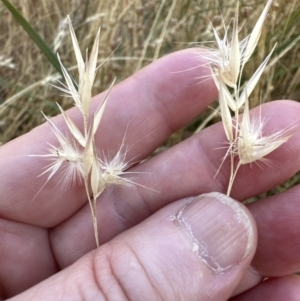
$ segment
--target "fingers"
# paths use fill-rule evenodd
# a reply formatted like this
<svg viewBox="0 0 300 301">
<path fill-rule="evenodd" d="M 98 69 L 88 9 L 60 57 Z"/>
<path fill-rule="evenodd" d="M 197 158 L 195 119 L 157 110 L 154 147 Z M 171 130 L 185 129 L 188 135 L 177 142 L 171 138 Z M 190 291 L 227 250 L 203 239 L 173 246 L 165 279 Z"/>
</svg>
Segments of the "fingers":
<svg viewBox="0 0 300 301">
<path fill-rule="evenodd" d="M 30 225 L 26 225 L 19 223 L 2 219 L 0 219 L 0 294 L 1 298 L 5 299 L 20 293 L 47 278 L 57 272 L 57 266 L 50 247 L 48 237 L 48 231 L 45 229 Z"/>
<path fill-rule="evenodd" d="M 256 245 L 256 229 L 253 220 L 245 207 L 229 198 L 218 193 L 213 193 L 178 201 L 162 209 L 140 224 L 121 234 L 111 241 L 81 259 L 73 265 L 60 273 L 15 298 L 14 300 L 53 300 L 53 298 L 84 300 L 92 299 L 103 300 L 204 300 L 217 301 L 227 300 L 245 272 L 254 254 Z"/>
<path fill-rule="evenodd" d="M 280 301 L 284 300 L 295 301 L 299 300 L 300 290 L 300 277 L 297 275 L 291 275 L 289 276 L 269 279 L 263 282 L 256 287 L 234 298 L 230 299 L 232 301 L 253 301 L 251 300 L 260 301 L 270 300 L 275 301 Z"/>
<path fill-rule="evenodd" d="M 258 249 L 252 264 L 255 269 L 264 277 L 278 277 L 295 273 L 300 272 L 300 262 L 299 258 L 300 250 L 300 221 L 299 217 L 300 213 L 300 184 L 281 194 L 276 195 L 255 203 L 250 204 L 249 208 L 253 214 L 257 222 L 259 230 L 258 234 L 259 240 Z"/>
<path fill-rule="evenodd" d="M 177 199 L 212 191 L 226 192 L 229 179 L 229 161 L 225 161 L 219 173 L 215 176 L 226 150 L 219 148 L 225 140 L 224 132 L 221 123 L 211 127 L 133 169 L 134 171 L 145 172 L 145 174 L 138 174 L 137 181 L 141 184 L 159 191 L 159 194 L 148 189 L 136 187 L 112 188 L 100 197 L 98 201 L 98 216 L 100 243 L 105 243 L 121 232 L 133 226 L 149 216 L 154 212 Z M 233 196 L 241 201 L 268 190 L 288 179 L 300 169 L 300 133 L 296 133 L 288 142 L 269 156 L 273 163 L 262 167 L 255 165 L 242 167 L 238 174 L 233 187 Z M 50 235 L 54 253 L 61 267 L 67 266 L 94 248 L 94 239 L 89 206 L 87 206 L 65 222 L 52 230 Z M 264 105 L 262 111 L 267 120 L 266 127 L 274 131 L 289 127 L 291 120 L 296 120 L 300 113 L 300 107 L 297 102 L 275 102 Z M 74 250 L 79 250 L 75 254 Z"/>
<path fill-rule="evenodd" d="M 209 71 L 199 53 L 191 49 L 172 54 L 161 59 L 140 71 L 112 89 L 104 116 L 96 136 L 96 140 L 100 151 L 114 155 L 118 149 L 126 132 L 125 142 L 129 149 L 127 158 L 136 160 L 144 158 L 150 154 L 174 131 L 188 123 L 206 108 L 217 97 L 217 91 L 211 79 L 201 83 L 196 78 L 207 75 Z M 63 179 L 50 180 L 44 188 L 46 177 L 39 177 L 48 162 L 28 155 L 47 153 L 47 143 L 57 145 L 56 140 L 48 124 L 44 124 L 26 135 L 15 140 L 0 148 L 0 156 L 7 159 L 0 161 L 0 187 L 1 193 L 0 212 L 2 217 L 46 227 L 54 226 L 73 214 L 86 202 L 84 187 L 77 185 L 66 190 L 60 189 L 58 183 Z M 74 109 L 69 112 L 74 121 L 81 125 L 81 118 L 78 110 Z M 63 131 L 66 127 L 61 116 L 53 119 L 58 128 Z M 93 109 L 94 109 L 106 93 L 102 94 L 94 98 Z M 14 183 L 18 183 L 17 190 Z M 194 67 L 200 65 L 199 69 Z"/>
<path fill-rule="evenodd" d="M 300 223 L 299 216 L 300 212 L 299 208 L 300 184 L 282 193 L 248 205 L 248 208 L 254 217 L 256 221 L 258 232 L 258 246 L 253 260 L 242 281 L 235 290 L 235 294 L 241 293 L 255 286 L 265 278 L 276 277 L 281 277 L 294 274 L 300 271 L 300 262 L 299 258 L 300 248 L 299 238 L 300 234 Z M 256 300 L 254 297 L 252 300 Z"/>
<path fill-rule="evenodd" d="M 300 270 L 300 264 L 299 260 L 300 246 L 298 239 L 300 234 L 298 202 L 300 194 L 300 186 L 297 186 L 279 195 L 270 197 L 266 199 L 249 205 L 249 209 L 255 217 L 258 227 L 258 247 L 254 258 L 251 265 L 235 290 L 234 295 L 239 294 L 257 285 L 266 277 L 278 277 L 291 274 Z M 47 232 L 44 230 L 37 231 L 36 227 L 24 225 L 2 220 L 0 224 L 2 230 L 1 241 L 3 242 L 0 255 L 2 264 L 0 281 L 2 289 L 6 297 L 19 292 L 28 287 L 39 282 L 43 279 L 55 272 L 55 264 L 47 239 Z M 89 236 L 89 240 L 93 242 L 93 236 L 92 227 L 84 233 L 80 233 L 77 228 L 84 228 L 83 225 L 88 223 L 88 217 L 73 225 L 77 232 L 70 229 L 65 233 L 64 242 L 59 245 L 58 241 L 61 236 L 57 235 L 57 245 L 52 247 L 57 251 L 57 246 L 67 248 L 68 252 L 61 251 L 60 255 L 66 257 L 57 257 L 58 263 L 62 266 L 70 265 L 75 259 L 86 254 L 88 250 L 84 249 L 84 244 L 75 244 L 76 241 L 83 241 L 87 244 L 87 240 L 83 239 Z M 18 261 L 18 267 L 17 271 L 11 267 Z M 102 228 L 101 232 L 105 233 L 108 227 Z M 11 252 L 11 250 L 19 250 L 20 252 Z M 40 231 L 46 235 L 40 235 Z M 43 269 L 38 268 L 42 265 Z"/>
</svg>

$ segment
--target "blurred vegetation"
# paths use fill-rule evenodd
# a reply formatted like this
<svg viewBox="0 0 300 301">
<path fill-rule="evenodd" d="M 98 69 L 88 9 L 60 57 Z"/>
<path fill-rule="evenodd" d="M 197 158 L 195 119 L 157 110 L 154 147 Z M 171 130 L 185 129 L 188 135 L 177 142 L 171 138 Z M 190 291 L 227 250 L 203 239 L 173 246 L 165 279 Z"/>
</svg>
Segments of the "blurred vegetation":
<svg viewBox="0 0 300 301">
<path fill-rule="evenodd" d="M 202 43 L 214 40 L 211 28 L 213 24 L 221 32 L 223 25 L 222 17 L 227 25 L 234 14 L 236 0 L 84 0 L 12 0 L 12 2 L 47 43 L 54 52 L 59 52 L 65 66 L 76 66 L 75 59 L 65 16 L 70 15 L 81 49 L 90 49 L 99 26 L 101 26 L 100 50 L 99 63 L 110 57 L 99 71 L 95 83 L 94 94 L 99 93 L 107 88 L 115 76 L 121 81 L 146 65 L 171 52 L 193 46 L 215 47 L 213 43 Z M 44 121 L 40 111 L 44 111 L 49 117 L 59 113 L 55 102 L 59 102 L 65 108 L 71 107 L 72 99 L 61 96 L 59 92 L 51 86 L 58 79 L 59 75 L 6 8 L 0 0 L 0 145 L 28 131 Z M 274 99 L 300 99 L 300 4 L 299 0 L 274 0 L 257 49 L 252 59 L 247 65 L 244 78 L 249 78 L 272 48 L 276 42 L 278 43 L 268 68 L 251 98 L 252 106 Z M 258 0 L 240 0 L 240 7 L 240 36 L 245 37 L 250 33 L 266 1 Z M 171 136 L 161 149 L 165 149 L 193 134 L 196 129 L 212 113 L 208 109 L 194 122 Z M 214 117 L 212 122 L 218 121 L 218 117 Z"/>
</svg>

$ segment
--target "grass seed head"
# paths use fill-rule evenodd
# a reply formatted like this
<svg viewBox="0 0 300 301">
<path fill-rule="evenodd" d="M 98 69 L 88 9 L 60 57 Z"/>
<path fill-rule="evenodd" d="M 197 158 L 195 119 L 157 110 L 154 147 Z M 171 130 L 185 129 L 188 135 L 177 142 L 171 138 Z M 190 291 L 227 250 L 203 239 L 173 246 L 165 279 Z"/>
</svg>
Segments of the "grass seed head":
<svg viewBox="0 0 300 301">
<path fill-rule="evenodd" d="M 237 147 L 236 147 L 239 158 L 240 164 L 246 164 L 251 163 L 257 161 L 264 161 L 264 157 L 279 147 L 284 143 L 294 134 L 294 130 L 281 130 L 272 134 L 264 135 L 263 132 L 264 123 L 260 117 L 250 118 L 248 99 L 245 103 L 245 109 L 243 115 L 242 120 L 239 126 L 239 135 L 237 141 Z"/>
<path fill-rule="evenodd" d="M 88 118 L 92 95 L 92 88 L 95 78 L 97 67 L 97 62 L 99 42 L 100 30 L 98 31 L 91 53 L 89 60 L 87 51 L 86 53 L 86 57 L 85 61 L 84 61 L 74 29 L 71 22 L 70 18 L 68 16 L 68 22 L 74 51 L 77 62 L 77 66 L 79 78 L 78 83 L 78 91 L 71 77 L 66 69 L 63 65 L 58 54 L 58 59 L 67 85 L 62 85 L 62 87 L 57 87 L 62 91 L 73 98 L 75 104 L 80 110 L 84 117 Z"/>
<path fill-rule="evenodd" d="M 68 147 L 64 146 L 63 148 L 57 148 L 53 146 L 50 152 L 53 154 L 48 156 L 49 160 L 50 159 L 54 161 L 49 165 L 47 167 L 43 174 L 46 173 L 50 173 L 46 181 L 48 181 L 54 176 L 56 172 L 60 171 L 62 175 L 62 187 L 66 187 L 77 182 L 81 183 L 83 174 L 83 156 L 81 151 L 70 143 Z"/>
<path fill-rule="evenodd" d="M 217 49 L 212 50 L 206 57 L 214 71 L 223 83 L 230 87 L 235 88 L 238 82 L 240 72 L 253 53 L 256 47 L 262 31 L 263 25 L 267 16 L 268 11 L 273 0 L 269 0 L 255 25 L 251 34 L 240 42 L 238 35 L 239 31 L 238 24 L 238 14 L 239 6 L 237 2 L 235 17 L 233 21 L 233 29 L 231 35 L 231 40 L 229 40 L 229 32 L 228 34 L 229 27 L 224 26 L 224 31 L 225 33 L 223 39 L 220 38 L 215 28 L 213 26 L 213 31 L 217 45 Z M 242 105 L 239 102 L 239 109 Z"/>
<path fill-rule="evenodd" d="M 133 183 L 127 179 L 123 178 L 122 176 L 126 174 L 126 170 L 130 167 L 130 165 L 126 160 L 126 151 L 123 152 L 123 143 L 116 155 L 110 160 L 106 157 L 102 160 L 100 160 L 100 165 L 103 172 L 102 171 L 102 176 L 104 180 L 106 188 L 107 187 L 111 185 L 122 185 L 126 186 L 134 184 Z"/>
<path fill-rule="evenodd" d="M 238 13 L 239 5 L 237 4 L 236 10 L 235 17 L 233 21 L 233 28 L 231 40 L 229 40 L 228 27 L 224 26 L 224 31 L 225 33 L 223 39 L 220 38 L 216 29 L 213 26 L 213 31 L 217 45 L 217 49 L 211 51 L 207 58 L 214 70 L 214 71 L 223 82 L 227 85 L 231 87 L 235 87 L 237 82 L 240 71 L 241 61 L 242 56 L 241 53 L 244 47 L 244 45 L 239 42 L 238 34 L 239 30 L 238 25 Z"/>
<path fill-rule="evenodd" d="M 59 170 L 59 169 L 63 169 L 64 176 L 63 178 L 65 183 L 68 184 L 74 181 L 83 177 L 83 154 L 79 147 L 74 139 L 70 139 L 66 138 L 50 119 L 44 115 L 46 119 L 50 125 L 52 130 L 60 145 L 61 146 L 55 146 L 49 143 L 50 147 L 49 154 L 43 155 L 33 155 L 37 157 L 42 157 L 52 161 L 46 168 L 46 169 L 41 175 L 50 173 L 47 179 L 47 183 Z"/>
</svg>

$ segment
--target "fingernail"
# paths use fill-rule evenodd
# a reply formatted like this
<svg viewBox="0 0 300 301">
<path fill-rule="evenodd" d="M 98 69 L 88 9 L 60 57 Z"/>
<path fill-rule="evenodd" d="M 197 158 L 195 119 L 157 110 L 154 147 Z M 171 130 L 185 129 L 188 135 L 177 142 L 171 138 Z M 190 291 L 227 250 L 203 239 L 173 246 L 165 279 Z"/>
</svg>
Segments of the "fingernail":
<svg viewBox="0 0 300 301">
<path fill-rule="evenodd" d="M 196 197 L 179 211 L 174 220 L 184 231 L 192 242 L 193 250 L 206 265 L 212 270 L 217 273 L 223 272 L 240 263 L 242 259 L 249 255 L 254 243 L 254 231 L 250 219 L 240 205 L 235 201 L 229 197 L 217 192 L 214 192 Z"/>
</svg>

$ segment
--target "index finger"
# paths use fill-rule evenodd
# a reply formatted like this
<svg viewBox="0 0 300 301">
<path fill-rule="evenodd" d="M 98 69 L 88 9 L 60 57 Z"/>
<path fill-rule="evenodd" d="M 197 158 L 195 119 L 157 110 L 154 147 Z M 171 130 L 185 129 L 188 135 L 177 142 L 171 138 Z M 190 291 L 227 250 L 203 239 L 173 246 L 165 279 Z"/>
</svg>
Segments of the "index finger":
<svg viewBox="0 0 300 301">
<path fill-rule="evenodd" d="M 189 122 L 207 107 L 218 95 L 212 80 L 201 81 L 197 78 L 207 76 L 210 72 L 200 54 L 199 50 L 191 49 L 169 55 L 150 65 L 113 88 L 111 92 L 105 113 L 99 129 L 96 135 L 96 142 L 101 151 L 113 153 L 117 151 L 127 129 L 126 144 L 130 147 L 127 159 L 136 158 L 143 159 L 153 152 L 170 134 Z M 44 154 L 47 143 L 56 144 L 55 138 L 48 124 L 43 124 L 31 132 L 7 144 L 0 148 L 0 188 L 1 192 L 0 213 L 2 217 L 41 226 L 51 227 L 63 221 L 77 211 L 86 201 L 84 186 L 77 184 L 65 190 L 59 189 L 55 180 L 51 179 L 34 199 L 36 194 L 45 183 L 47 177 L 38 177 L 48 163 L 42 160 L 27 155 Z M 60 130 L 65 131 L 66 127 L 61 115 L 52 120 Z M 77 109 L 72 109 L 69 113 L 71 117 L 76 123 L 80 125 L 81 117 Z M 93 110 L 104 96 L 105 92 L 95 97 L 93 105 Z"/>
</svg>

